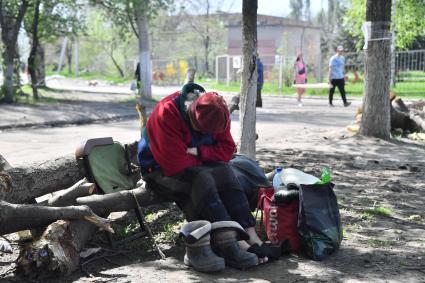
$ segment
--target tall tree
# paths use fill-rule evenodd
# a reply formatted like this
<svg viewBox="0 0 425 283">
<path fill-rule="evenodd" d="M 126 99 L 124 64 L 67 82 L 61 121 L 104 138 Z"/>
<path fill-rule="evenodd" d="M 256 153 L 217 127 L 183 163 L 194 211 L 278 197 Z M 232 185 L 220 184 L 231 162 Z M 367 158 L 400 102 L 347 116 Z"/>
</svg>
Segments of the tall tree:
<svg viewBox="0 0 425 283">
<path fill-rule="evenodd" d="M 305 20 L 310 22 L 311 20 L 311 1 L 309 0 L 305 0 L 304 7 L 304 14 Z"/>
<path fill-rule="evenodd" d="M 37 62 L 36 61 L 37 51 L 39 44 L 38 29 L 40 17 L 40 8 L 41 0 L 36 0 L 35 4 L 34 5 L 34 14 L 32 26 L 32 45 L 28 60 L 28 71 L 30 75 L 31 79 L 31 87 L 33 92 L 33 96 L 36 100 L 39 98 L 38 93 L 38 85 L 37 87 L 38 82 L 37 78 L 36 67 Z"/>
<path fill-rule="evenodd" d="M 303 14 L 303 0 L 290 0 L 290 10 L 291 8 L 290 16 L 291 16 L 296 19 L 301 19 Z"/>
<path fill-rule="evenodd" d="M 217 1 L 207 0 L 186 0 L 184 10 L 185 17 L 182 21 L 188 21 L 191 29 L 194 33 L 193 40 L 201 43 L 202 46 L 203 68 L 202 72 L 207 75 L 211 73 L 210 66 L 211 53 L 216 46 L 220 39 L 224 37 L 224 28 L 220 21 L 220 18 L 216 12 L 218 10 L 222 11 L 225 6 L 224 0 Z"/>
<path fill-rule="evenodd" d="M 3 58 L 3 68 L 4 80 L 3 87 L 4 101 L 7 103 L 12 103 L 14 91 L 13 84 L 13 65 L 16 52 L 16 46 L 19 32 L 25 14 L 29 4 L 29 0 L 0 0 L 0 18 L 1 36 L 4 47 L 2 56 Z"/>
<path fill-rule="evenodd" d="M 256 64 L 257 54 L 257 0 L 243 0 L 242 15 L 242 26 L 243 58 L 240 104 L 240 153 L 241 153 L 255 160 L 256 147 L 255 145 L 256 135 L 256 102 L 257 80 L 257 68 Z"/>
<path fill-rule="evenodd" d="M 395 30 L 397 31 L 396 46 L 401 49 L 408 49 L 415 41 L 415 39 L 425 35 L 425 21 L 423 20 L 425 17 L 425 5 L 424 0 L 397 0 L 395 4 L 396 6 L 396 10 L 395 17 L 391 20 L 394 22 Z M 348 0 L 348 8 L 344 17 L 344 27 L 346 31 L 354 36 L 358 39 L 357 49 L 361 50 L 364 44 L 364 37 L 361 28 L 365 18 L 366 11 L 365 0 Z"/>
<path fill-rule="evenodd" d="M 77 1 L 73 0 L 33 0 L 34 5 L 30 6 L 24 19 L 24 27 L 27 33 L 31 38 L 31 49 L 28 61 L 28 68 L 31 78 L 31 82 L 34 97 L 37 98 L 37 88 L 46 85 L 45 80 L 45 70 L 44 49 L 43 44 L 54 41 L 60 37 L 67 36 L 72 37 L 85 29 L 83 17 L 80 12 L 84 6 Z"/>
<path fill-rule="evenodd" d="M 153 17 L 157 15 L 159 11 L 168 7 L 172 0 L 91 0 L 90 2 L 104 8 L 111 17 L 115 24 L 123 29 L 131 29 L 138 38 L 139 53 L 138 60 L 141 85 L 139 89 L 139 96 L 150 99 L 152 96 L 151 84 L 152 76 L 151 57 L 149 35 L 149 20 Z"/>
<path fill-rule="evenodd" d="M 391 41 L 389 39 L 391 20 L 391 0 L 367 0 L 366 5 L 366 21 L 371 22 L 371 33 L 366 52 L 365 69 L 365 94 L 363 104 L 363 111 L 360 132 L 363 135 L 376 137 L 389 140 L 391 127 L 390 122 L 390 101 L 389 97 L 390 83 L 390 62 L 391 58 L 390 47 Z"/>
</svg>

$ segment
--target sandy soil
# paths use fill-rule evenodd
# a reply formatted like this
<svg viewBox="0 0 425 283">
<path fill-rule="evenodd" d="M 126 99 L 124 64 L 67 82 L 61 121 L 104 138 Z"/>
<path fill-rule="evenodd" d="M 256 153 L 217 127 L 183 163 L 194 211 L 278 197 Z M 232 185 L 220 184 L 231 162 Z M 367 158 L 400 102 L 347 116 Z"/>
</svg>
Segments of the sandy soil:
<svg viewBox="0 0 425 283">
<path fill-rule="evenodd" d="M 184 247 L 176 235 L 182 222 L 182 215 L 173 204 L 166 204 L 146 210 L 155 234 L 167 256 L 167 260 L 160 260 L 145 238 L 111 252 L 104 243 L 104 250 L 89 261 L 82 260 L 82 268 L 68 278 L 37 281 L 42 282 L 256 282 L 425 282 L 425 214 L 423 208 L 425 204 L 425 146 L 402 139 L 386 141 L 349 135 L 344 128 L 352 119 L 356 107 L 343 107 L 327 108 L 325 99 L 306 99 L 302 108 L 297 107 L 294 98 L 264 97 L 264 108 L 257 111 L 257 130 L 259 137 L 257 144 L 257 159 L 266 170 L 271 170 L 279 165 L 285 168 L 293 167 L 318 176 L 324 166 L 330 168 L 338 199 L 344 228 L 344 239 L 340 250 L 323 262 L 316 262 L 295 255 L 285 256 L 278 261 L 244 271 L 229 268 L 222 272 L 214 274 L 201 274 L 185 267 L 182 262 Z M 52 134 L 54 138 L 65 134 L 73 143 L 72 134 L 79 131 L 96 133 L 102 126 L 105 132 L 114 127 L 125 128 L 122 139 L 127 139 L 130 131 L 137 131 L 137 124 L 132 121 L 95 125 L 45 129 L 9 130 L 2 133 L 1 145 L 11 164 L 21 164 L 25 157 L 12 150 L 9 141 L 19 142 L 18 136 L 26 134 L 44 136 Z M 0 273 L 5 272 L 17 256 L 17 246 L 12 256 L 0 255 Z M 21 277 L 9 275 L 0 278 L 0 282 L 26 282 Z M 234 114 L 232 132 L 236 138 L 239 132 L 238 117 Z M 52 154 L 63 152 L 68 147 L 50 145 Z M 90 246 L 95 246 L 102 242 L 100 233 Z M 361 101 L 353 101 L 357 106 Z"/>
</svg>

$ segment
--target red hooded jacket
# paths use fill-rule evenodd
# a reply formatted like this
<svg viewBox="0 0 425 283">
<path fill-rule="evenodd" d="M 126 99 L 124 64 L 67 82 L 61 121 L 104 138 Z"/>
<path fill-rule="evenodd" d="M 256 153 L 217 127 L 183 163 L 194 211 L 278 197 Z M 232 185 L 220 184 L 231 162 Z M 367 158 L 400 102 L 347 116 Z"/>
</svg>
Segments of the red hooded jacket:
<svg viewBox="0 0 425 283">
<path fill-rule="evenodd" d="M 221 161 L 228 162 L 232 157 L 235 151 L 236 146 L 230 132 L 230 123 L 223 132 L 212 135 L 214 143 L 210 145 L 202 145 L 198 146 L 198 156 L 191 155 L 186 152 L 192 139 L 192 134 L 187 121 L 184 120 L 174 100 L 181 92 L 176 92 L 161 100 L 156 106 L 150 116 L 147 123 L 147 131 L 150 149 L 155 160 L 159 165 L 164 175 L 171 176 L 180 172 L 189 167 L 201 165 L 205 162 L 214 161 Z"/>
</svg>

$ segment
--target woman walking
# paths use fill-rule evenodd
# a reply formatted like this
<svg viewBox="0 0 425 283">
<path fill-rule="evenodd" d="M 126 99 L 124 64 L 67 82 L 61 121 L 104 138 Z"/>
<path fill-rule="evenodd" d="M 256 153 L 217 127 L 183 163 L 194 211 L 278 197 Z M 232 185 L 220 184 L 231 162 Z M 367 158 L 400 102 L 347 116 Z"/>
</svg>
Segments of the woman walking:
<svg viewBox="0 0 425 283">
<path fill-rule="evenodd" d="M 305 84 L 307 81 L 306 65 L 305 65 L 302 54 L 301 52 L 297 54 L 297 56 L 294 65 L 295 78 L 294 81 L 295 84 Z M 300 107 L 302 107 L 302 97 L 306 89 L 302 88 L 297 88 L 298 99 L 297 97 L 298 105 Z"/>
</svg>

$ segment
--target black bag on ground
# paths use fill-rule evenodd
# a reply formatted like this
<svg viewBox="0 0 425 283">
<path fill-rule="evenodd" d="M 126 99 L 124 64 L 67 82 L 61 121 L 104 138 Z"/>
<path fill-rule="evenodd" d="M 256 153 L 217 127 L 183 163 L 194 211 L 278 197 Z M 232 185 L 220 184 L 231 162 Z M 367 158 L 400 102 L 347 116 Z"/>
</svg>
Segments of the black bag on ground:
<svg viewBox="0 0 425 283">
<path fill-rule="evenodd" d="M 333 190 L 334 183 L 328 183 L 326 184 L 301 185 L 299 197 L 300 205 L 299 211 L 298 228 L 302 240 L 302 244 L 307 256 L 314 260 L 320 261 L 324 259 L 329 255 L 339 248 L 343 236 L 339 210 L 336 196 Z"/>
</svg>

